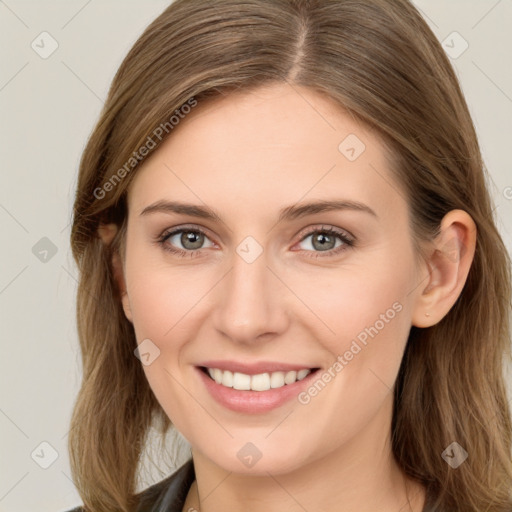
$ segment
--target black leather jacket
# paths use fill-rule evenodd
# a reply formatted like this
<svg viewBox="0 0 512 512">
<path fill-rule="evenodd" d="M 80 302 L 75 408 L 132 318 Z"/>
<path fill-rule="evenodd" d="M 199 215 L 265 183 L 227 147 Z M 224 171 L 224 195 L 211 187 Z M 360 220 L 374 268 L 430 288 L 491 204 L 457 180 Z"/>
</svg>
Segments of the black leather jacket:
<svg viewBox="0 0 512 512">
<path fill-rule="evenodd" d="M 136 512 L 182 512 L 189 489 L 195 478 L 195 473 L 192 459 L 190 459 L 174 473 L 165 479 L 149 487 L 137 495 L 141 499 Z M 79 506 L 67 512 L 83 512 L 83 508 Z"/>
</svg>

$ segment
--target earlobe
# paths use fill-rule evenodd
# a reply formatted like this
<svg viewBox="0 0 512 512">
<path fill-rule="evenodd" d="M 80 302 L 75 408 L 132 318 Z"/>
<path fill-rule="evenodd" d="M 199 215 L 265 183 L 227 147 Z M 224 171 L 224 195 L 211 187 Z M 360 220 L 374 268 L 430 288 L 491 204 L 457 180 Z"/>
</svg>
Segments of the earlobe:
<svg viewBox="0 0 512 512">
<path fill-rule="evenodd" d="M 429 327 L 439 322 L 449 311 L 455 303 L 463 289 L 473 260 L 476 244 L 476 225 L 467 212 L 460 210 L 451 210 L 442 220 L 440 233 L 434 242 L 434 247 L 426 264 L 428 271 L 425 285 L 418 287 L 419 292 L 414 307 L 412 319 L 412 325 L 419 327 Z"/>
<path fill-rule="evenodd" d="M 133 323 L 133 319 L 131 310 L 131 306 L 129 300 L 128 293 L 124 292 L 121 297 L 123 309 L 126 317 L 131 323 Z"/>
<path fill-rule="evenodd" d="M 133 322 L 131 309 L 127 292 L 122 262 L 118 252 L 114 252 L 112 256 L 112 266 L 114 279 L 120 293 L 123 308 L 125 315 L 130 322 Z M 118 226 L 114 223 L 110 223 L 108 224 L 100 224 L 98 228 L 98 235 L 104 243 L 109 246 L 118 231 Z"/>
<path fill-rule="evenodd" d="M 109 224 L 100 223 L 98 230 L 98 236 L 100 237 L 104 244 L 109 245 L 116 234 L 118 230 L 118 226 L 114 223 L 107 223 Z"/>
<path fill-rule="evenodd" d="M 133 322 L 131 308 L 127 291 L 121 259 L 117 252 L 113 254 L 112 260 L 112 264 L 114 272 L 114 278 L 120 293 L 121 299 L 122 304 L 125 315 L 130 322 Z"/>
</svg>

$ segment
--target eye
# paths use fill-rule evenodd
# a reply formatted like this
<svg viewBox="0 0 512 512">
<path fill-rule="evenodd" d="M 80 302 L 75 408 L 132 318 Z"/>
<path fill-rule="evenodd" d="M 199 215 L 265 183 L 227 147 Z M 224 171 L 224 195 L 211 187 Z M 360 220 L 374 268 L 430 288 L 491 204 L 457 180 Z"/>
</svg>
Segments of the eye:
<svg viewBox="0 0 512 512">
<path fill-rule="evenodd" d="M 327 257 L 334 256 L 354 246 L 355 242 L 354 238 L 342 231 L 332 227 L 323 227 L 310 230 L 304 235 L 299 243 L 303 243 L 311 237 L 311 241 L 306 245 L 311 249 L 304 249 L 308 257 Z M 180 226 L 182 227 L 166 231 L 157 239 L 157 243 L 161 245 L 163 249 L 181 257 L 192 257 L 201 255 L 205 241 L 209 239 L 204 231 L 200 228 L 194 227 Z M 207 247 L 212 247 L 215 245 L 211 242 Z M 183 249 L 178 246 L 181 245 Z"/>
<path fill-rule="evenodd" d="M 354 239 L 344 232 L 340 230 L 330 227 L 326 228 L 324 226 L 310 231 L 302 238 L 300 243 L 302 243 L 311 237 L 311 241 L 305 245 L 313 249 L 314 250 L 305 250 L 309 253 L 308 256 L 313 257 L 327 257 L 336 255 L 354 246 Z M 337 239 L 341 242 L 337 244 Z"/>
<path fill-rule="evenodd" d="M 183 227 L 165 232 L 158 238 L 157 242 L 161 245 L 164 250 L 183 256 L 192 256 L 200 254 L 205 240 L 209 240 L 205 232 L 198 228 L 192 228 Z M 180 244 L 184 249 L 175 246 Z"/>
</svg>

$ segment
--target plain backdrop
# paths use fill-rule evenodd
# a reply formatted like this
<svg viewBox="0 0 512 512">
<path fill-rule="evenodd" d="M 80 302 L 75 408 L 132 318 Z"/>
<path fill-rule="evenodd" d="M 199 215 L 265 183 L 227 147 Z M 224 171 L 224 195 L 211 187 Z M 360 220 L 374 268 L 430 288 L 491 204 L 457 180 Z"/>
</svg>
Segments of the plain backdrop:
<svg viewBox="0 0 512 512">
<path fill-rule="evenodd" d="M 80 382 L 80 364 L 75 319 L 76 268 L 72 260 L 69 243 L 71 212 L 80 155 L 98 116 L 111 81 L 122 59 L 146 26 L 169 4 L 169 0 L 76 0 L 46 1 L 0 0 L 0 165 L 0 221 L 2 240 L 0 275 L 1 352 L 0 441 L 0 512 L 17 512 L 35 510 L 60 512 L 82 503 L 71 481 L 66 442 L 71 410 Z M 512 245 L 512 178 L 510 158 L 512 126 L 512 2 L 508 0 L 416 0 L 416 4 L 440 41 L 444 41 L 464 91 L 478 132 L 485 161 L 493 180 L 492 190 L 501 232 L 510 252 Z M 157 463 L 149 466 L 148 485 L 169 473 Z"/>
</svg>

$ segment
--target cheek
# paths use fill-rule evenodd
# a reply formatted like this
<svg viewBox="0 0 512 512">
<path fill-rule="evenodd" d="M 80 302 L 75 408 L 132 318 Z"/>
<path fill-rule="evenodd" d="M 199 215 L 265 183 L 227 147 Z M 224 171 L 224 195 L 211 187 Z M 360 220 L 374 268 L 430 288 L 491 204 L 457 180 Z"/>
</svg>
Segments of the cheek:
<svg viewBox="0 0 512 512">
<path fill-rule="evenodd" d="M 173 336 L 174 332 L 181 330 L 187 321 L 189 316 L 194 314 L 194 309 L 203 295 L 209 290 L 203 274 L 186 269 L 181 270 L 177 267 L 149 264 L 143 265 L 134 258 L 132 267 L 127 269 L 128 280 L 127 284 L 135 331 L 139 342 L 144 338 L 151 338 L 158 346 Z"/>
<path fill-rule="evenodd" d="M 396 334 L 402 330 L 404 314 L 405 293 L 406 285 L 395 278 L 391 279 L 384 273 L 379 276 L 366 275 L 364 279 L 348 284 L 347 291 L 340 299 L 338 315 L 335 329 L 344 340 L 350 340 L 350 345 L 355 339 L 363 347 L 368 347 L 370 340 L 380 340 L 379 346 L 383 349 L 391 349 L 396 343 L 400 344 L 402 340 L 397 338 Z M 346 351 L 350 349 L 349 345 L 345 347 Z"/>
<path fill-rule="evenodd" d="M 190 371 L 183 362 L 187 347 L 197 334 L 198 327 L 205 321 L 205 306 L 208 301 L 208 291 L 212 290 L 219 275 L 210 271 L 196 271 L 160 263 L 142 264 L 148 260 L 132 252 L 132 258 L 126 268 L 127 276 L 127 286 L 137 343 L 150 340 L 149 346 L 157 355 L 151 363 L 143 367 L 147 380 L 155 395 L 173 422 L 181 420 L 171 416 L 175 411 L 186 410 L 190 407 L 190 396 L 183 391 L 179 383 L 183 378 L 183 371 Z"/>
<path fill-rule="evenodd" d="M 315 336 L 331 356 L 326 365 L 328 374 L 321 376 L 326 384 L 319 383 L 304 396 L 302 403 L 310 403 L 313 417 L 317 414 L 330 417 L 322 425 L 332 425 L 332 436 L 337 437 L 336 425 L 345 424 L 347 431 L 355 431 L 372 417 L 389 396 L 398 372 L 411 325 L 411 289 L 414 278 L 413 267 L 404 250 L 404 256 L 400 259 L 390 253 L 381 255 L 378 265 L 375 257 L 373 263 L 342 270 L 328 279 L 324 275 L 308 292 L 309 303 L 316 306 L 315 313 L 324 321 Z M 328 402 L 334 406 L 327 413 L 323 405 Z M 346 411 L 352 411 L 350 417 L 346 417 Z M 323 327 L 328 324 L 330 333 Z"/>
<path fill-rule="evenodd" d="M 380 339 L 379 347 L 383 350 L 388 350 L 394 346 L 401 347 L 410 327 L 410 320 L 408 312 L 409 293 L 412 287 L 413 274 L 408 260 L 396 261 L 391 257 L 381 257 L 379 263 L 355 265 L 334 270 L 319 272 L 313 279 L 310 275 L 306 280 L 297 275 L 295 279 L 297 294 L 307 298 L 307 304 L 317 319 L 316 323 L 319 327 L 316 335 L 334 356 L 350 349 L 353 341 L 357 340 L 362 347 L 369 345 L 369 340 Z M 306 318 L 314 318 L 310 315 Z"/>
<path fill-rule="evenodd" d="M 384 404 L 392 399 L 392 390 L 401 362 L 410 327 L 410 307 L 407 295 L 410 291 L 411 282 L 406 261 L 379 266 L 373 270 L 367 266 L 365 273 L 354 270 L 332 280 L 327 288 L 319 286 L 309 296 L 310 303 L 319 305 L 315 312 L 334 333 L 327 334 L 323 325 L 318 331 L 317 338 L 330 355 L 330 360 L 326 362 L 326 368 L 298 400 L 303 405 L 313 429 L 322 431 L 327 439 L 343 441 L 355 434 L 374 417 Z"/>
<path fill-rule="evenodd" d="M 179 429 L 189 431 L 187 411 L 190 411 L 190 395 L 185 391 L 182 370 L 180 364 L 187 342 L 194 337 L 193 327 L 197 324 L 198 301 L 206 292 L 204 284 L 199 289 L 195 278 L 188 279 L 190 272 L 186 273 L 175 269 L 152 267 L 148 265 L 146 271 L 135 269 L 129 274 L 128 291 L 133 317 L 133 324 L 138 344 L 149 339 L 152 343 L 148 345 L 156 356 L 150 364 L 142 365 L 146 378 L 156 398 L 174 425 Z"/>
</svg>

